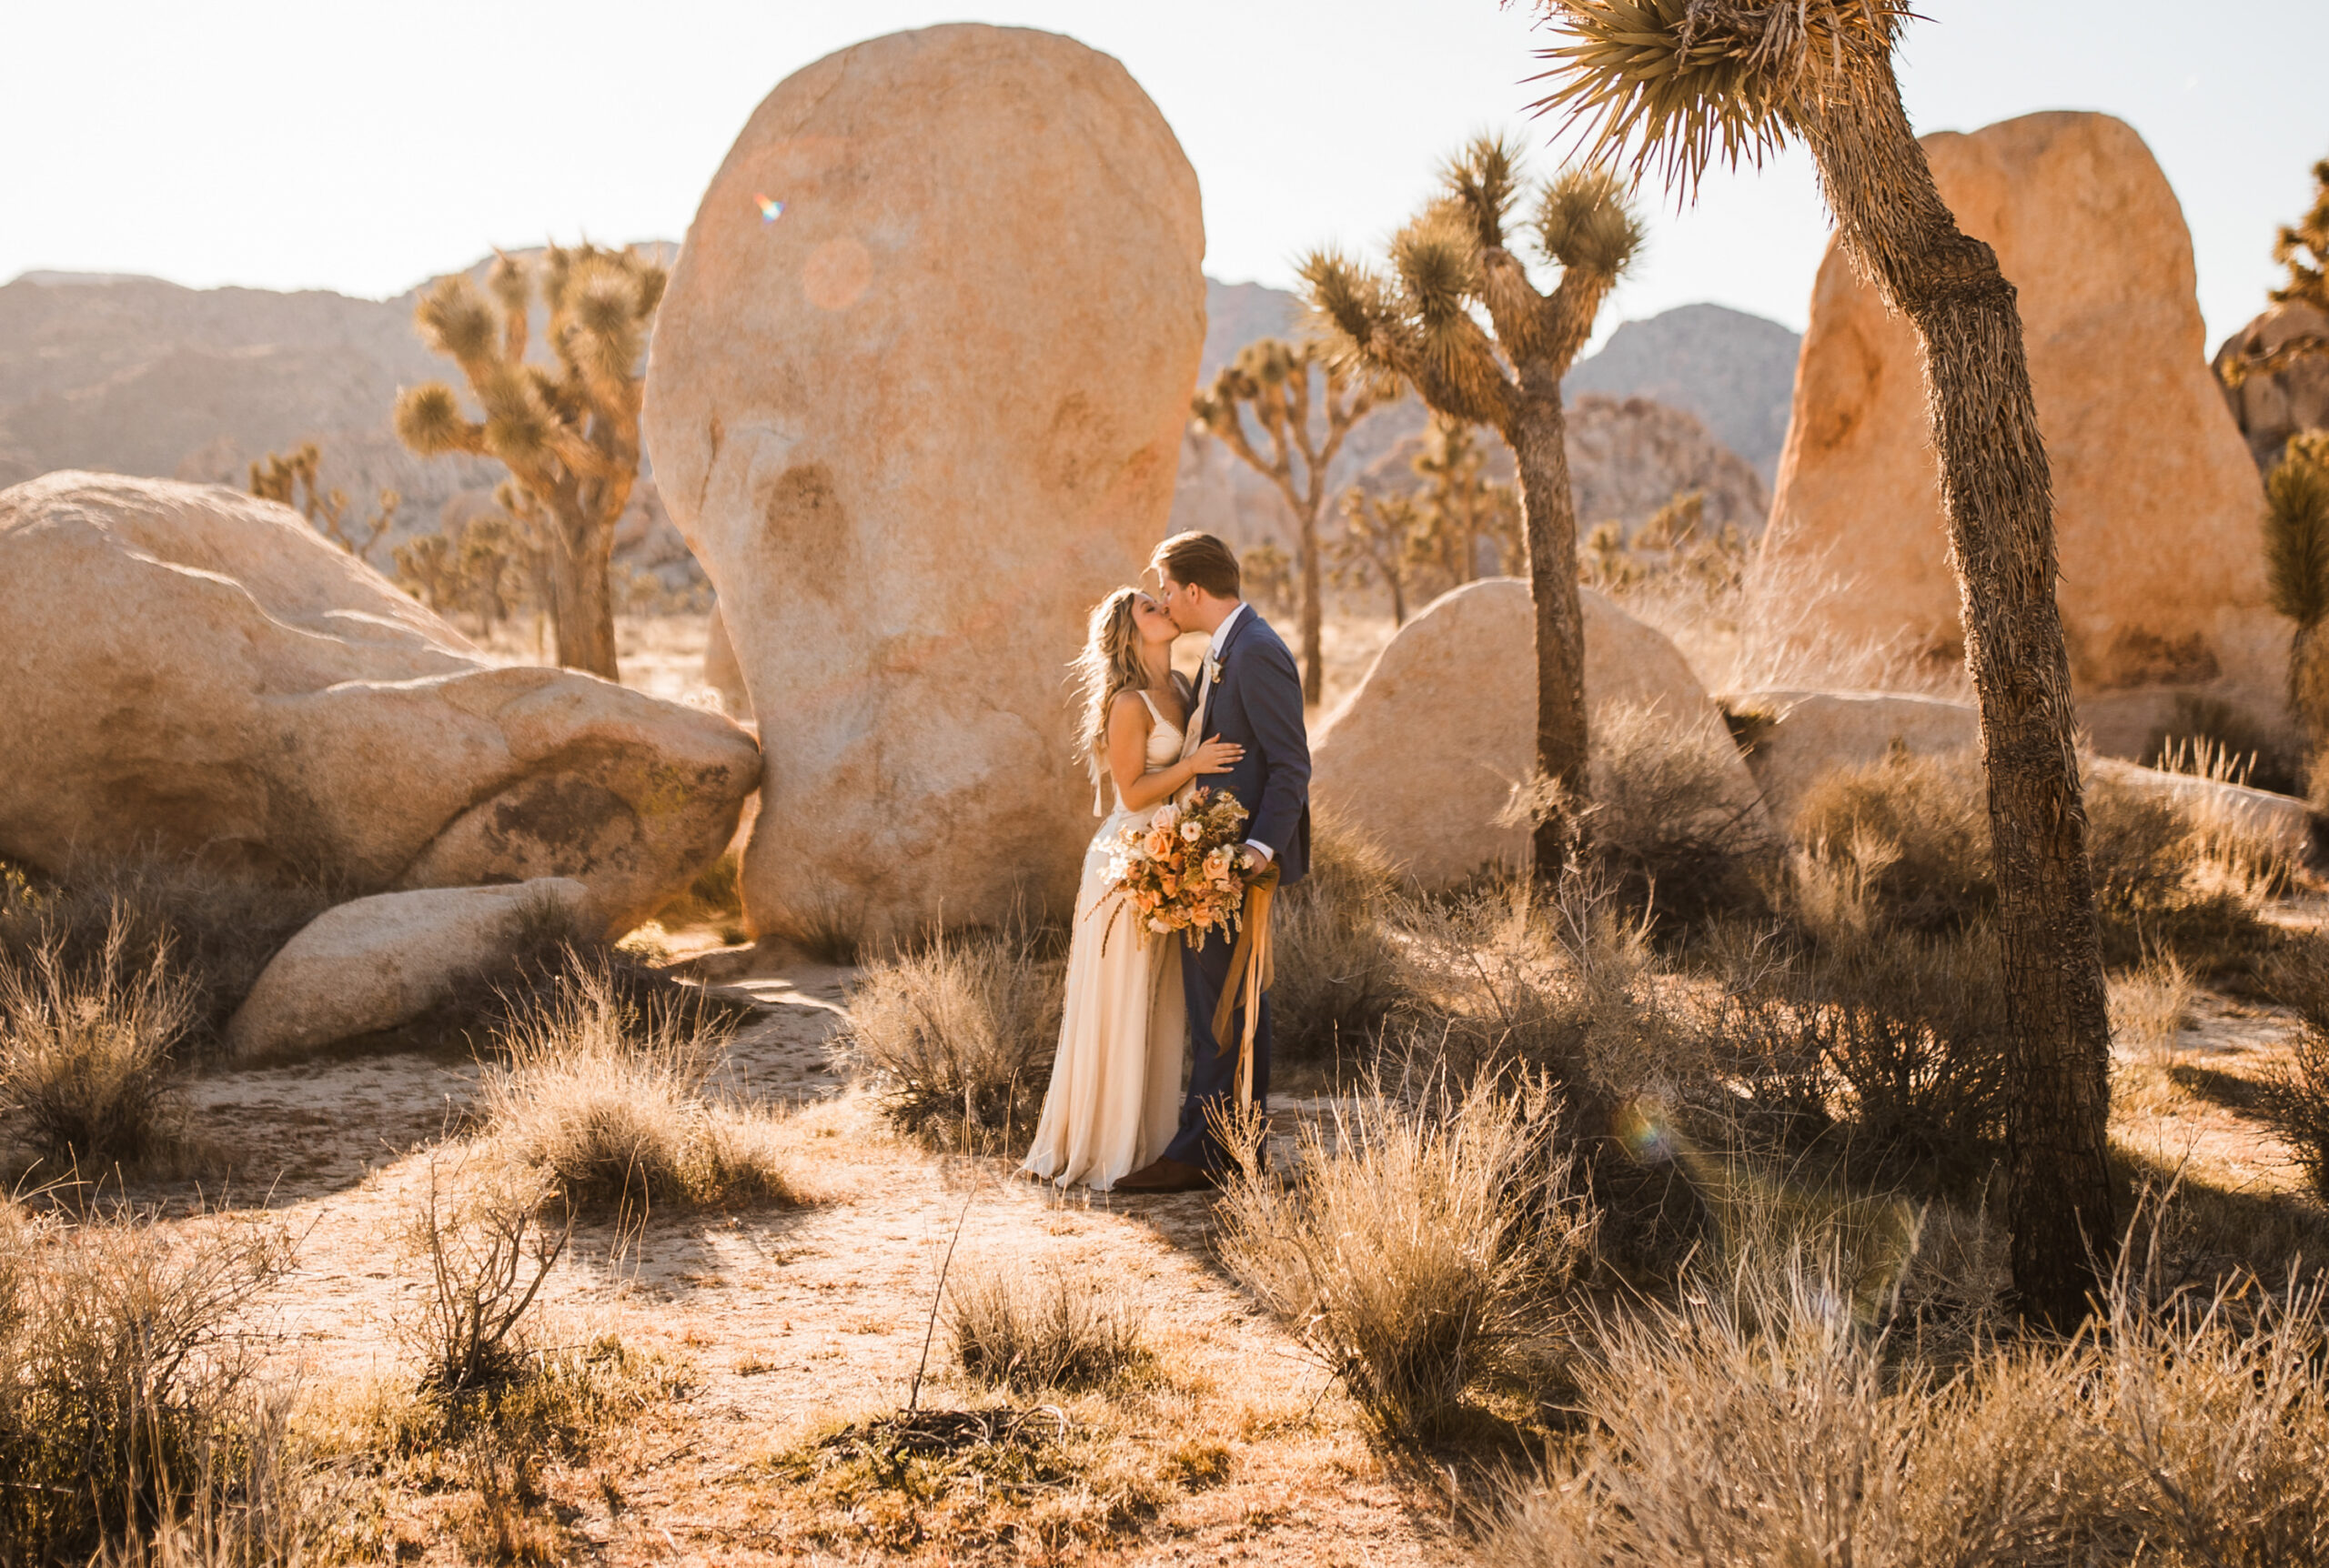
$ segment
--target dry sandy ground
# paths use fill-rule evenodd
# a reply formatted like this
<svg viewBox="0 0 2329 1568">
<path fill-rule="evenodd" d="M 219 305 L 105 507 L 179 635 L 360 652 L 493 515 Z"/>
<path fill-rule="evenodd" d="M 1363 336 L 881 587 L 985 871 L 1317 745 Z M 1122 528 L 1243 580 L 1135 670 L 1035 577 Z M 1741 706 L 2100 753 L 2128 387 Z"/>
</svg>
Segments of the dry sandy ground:
<svg viewBox="0 0 2329 1568">
<path fill-rule="evenodd" d="M 549 1332 L 578 1342 L 609 1332 L 686 1370 L 690 1388 L 579 1466 L 547 1478 L 582 1561 L 732 1563 L 857 1561 L 800 1545 L 800 1503 L 763 1461 L 835 1420 L 903 1405 L 926 1331 L 938 1261 L 960 1221 L 959 1271 L 997 1265 L 1122 1282 L 1150 1309 L 1149 1337 L 1164 1349 L 1175 1423 L 1217 1434 L 1230 1454 L 1225 1481 L 1185 1493 L 1094 1561 L 1394 1564 L 1450 1560 L 1457 1551 L 1433 1487 L 1392 1476 L 1372 1455 L 1349 1404 L 1285 1333 L 1259 1318 L 1209 1260 L 1210 1201 L 1199 1196 L 1116 1200 L 1010 1181 L 1005 1161 L 936 1158 L 895 1141 L 837 1073 L 825 1050 L 843 1000 L 844 971 L 806 967 L 743 983 L 769 1010 L 735 1041 L 727 1081 L 731 1091 L 791 1108 L 801 1175 L 821 1201 L 797 1211 L 652 1216 L 633 1234 L 583 1231 L 544 1292 Z M 247 1161 L 232 1198 L 262 1202 L 299 1237 L 299 1266 L 263 1314 L 286 1365 L 304 1365 L 309 1381 L 411 1376 L 395 1326 L 417 1306 L 419 1274 L 399 1256 L 398 1228 L 427 1191 L 432 1148 L 451 1150 L 479 1070 L 468 1061 L 404 1053 L 267 1068 L 206 1078 L 197 1091 L 197 1124 Z M 415 1501 L 396 1510 L 405 1561 L 460 1562 L 443 1509 Z M 972 1397 L 947 1372 L 943 1330 L 926 1404 Z M 625 1505 L 616 1516 L 600 1478 L 614 1483 Z"/>
</svg>

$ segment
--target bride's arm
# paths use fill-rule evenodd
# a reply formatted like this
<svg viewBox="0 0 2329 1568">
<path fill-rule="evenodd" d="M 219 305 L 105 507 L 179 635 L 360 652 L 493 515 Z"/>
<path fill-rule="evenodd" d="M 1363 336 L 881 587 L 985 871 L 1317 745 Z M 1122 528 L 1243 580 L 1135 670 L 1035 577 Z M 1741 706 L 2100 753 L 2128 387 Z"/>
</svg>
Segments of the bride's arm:
<svg viewBox="0 0 2329 1568">
<path fill-rule="evenodd" d="M 1195 758 L 1185 759 L 1162 769 L 1149 770 L 1145 768 L 1147 741 L 1155 721 L 1136 692 L 1121 693 L 1111 707 L 1107 734 L 1107 762 L 1124 809 L 1135 811 L 1147 810 L 1164 802 L 1198 775 Z"/>
</svg>

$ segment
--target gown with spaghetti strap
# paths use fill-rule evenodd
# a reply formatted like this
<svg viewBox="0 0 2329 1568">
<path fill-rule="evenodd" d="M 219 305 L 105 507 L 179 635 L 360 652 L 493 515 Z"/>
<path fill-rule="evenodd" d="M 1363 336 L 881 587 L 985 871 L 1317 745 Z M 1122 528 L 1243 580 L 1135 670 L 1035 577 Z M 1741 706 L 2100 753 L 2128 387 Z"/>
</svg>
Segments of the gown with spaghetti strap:
<svg viewBox="0 0 2329 1568">
<path fill-rule="evenodd" d="M 1125 810 L 1119 800 L 1087 848 L 1075 909 L 1060 1041 L 1033 1143 L 1023 1169 L 1062 1186 L 1081 1182 L 1100 1191 L 1159 1157 L 1177 1129 L 1187 1035 L 1178 939 L 1149 931 L 1110 885 L 1109 864 L 1119 830 L 1149 813 Z M 1170 767 L 1181 755 L 1185 736 L 1166 721 L 1144 691 L 1153 721 L 1144 755 L 1149 771 Z"/>
</svg>

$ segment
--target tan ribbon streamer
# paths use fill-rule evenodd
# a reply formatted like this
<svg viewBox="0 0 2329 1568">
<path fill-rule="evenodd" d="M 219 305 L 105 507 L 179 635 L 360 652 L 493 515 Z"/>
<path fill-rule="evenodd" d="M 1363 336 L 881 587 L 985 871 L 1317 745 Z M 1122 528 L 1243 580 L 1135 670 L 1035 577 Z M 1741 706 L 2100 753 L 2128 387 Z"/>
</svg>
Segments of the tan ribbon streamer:
<svg viewBox="0 0 2329 1568">
<path fill-rule="evenodd" d="M 1211 1024 L 1217 1047 L 1224 1040 L 1233 1014 L 1242 999 L 1245 1015 L 1239 1050 L 1237 1093 L 1241 1110 L 1252 1105 L 1253 1055 L 1261 996 L 1270 989 L 1274 977 L 1270 920 L 1273 901 L 1281 879 L 1281 869 L 1275 859 L 1247 884 L 1241 930 Z"/>
</svg>

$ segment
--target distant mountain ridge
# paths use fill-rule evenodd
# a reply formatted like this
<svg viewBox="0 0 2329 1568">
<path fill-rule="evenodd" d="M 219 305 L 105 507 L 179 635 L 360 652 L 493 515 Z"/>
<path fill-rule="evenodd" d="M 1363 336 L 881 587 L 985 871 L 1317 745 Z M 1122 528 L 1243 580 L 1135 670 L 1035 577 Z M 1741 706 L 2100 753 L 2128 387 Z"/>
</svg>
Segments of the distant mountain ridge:
<svg viewBox="0 0 2329 1568">
<path fill-rule="evenodd" d="M 1647 397 L 1697 416 L 1714 437 L 1749 461 L 1768 487 L 1772 483 L 1790 415 L 1800 335 L 1777 322 L 1718 305 L 1696 303 L 1618 325 L 1600 350 L 1576 366 L 1563 386 L 1570 396 L 1599 392 L 1614 398 Z M 1225 284 L 1207 278 L 1208 325 L 1200 377 L 1207 380 L 1245 344 L 1262 337 L 1285 335 L 1298 329 L 1304 311 L 1298 296 L 1257 284 Z"/>
</svg>

